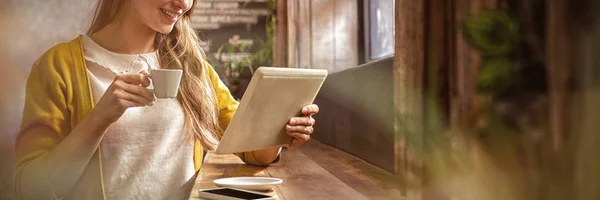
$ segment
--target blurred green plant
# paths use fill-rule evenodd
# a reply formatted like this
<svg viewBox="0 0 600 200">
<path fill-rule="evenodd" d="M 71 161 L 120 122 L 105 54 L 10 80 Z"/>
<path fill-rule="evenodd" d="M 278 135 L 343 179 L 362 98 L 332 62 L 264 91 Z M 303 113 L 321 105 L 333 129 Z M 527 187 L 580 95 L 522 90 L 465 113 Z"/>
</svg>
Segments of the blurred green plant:
<svg viewBox="0 0 600 200">
<path fill-rule="evenodd" d="M 466 117 L 449 128 L 444 119 L 448 114 L 436 98 L 442 89 L 434 87 L 439 84 L 429 84 L 427 98 L 423 120 L 424 132 L 418 129 L 405 127 L 416 122 L 409 116 L 397 116 L 402 133 L 406 140 L 408 148 L 420 159 L 427 182 L 418 186 L 448 198 L 432 198 L 438 199 L 483 200 L 526 200 L 599 199 L 600 174 L 599 170 L 600 160 L 597 155 L 600 151 L 598 132 L 600 126 L 595 122 L 600 116 L 598 103 L 600 96 L 598 86 L 598 73 L 590 69 L 600 69 L 598 60 L 594 53 L 577 56 L 588 57 L 588 74 L 580 73 L 576 77 L 588 76 L 587 87 L 575 92 L 571 91 L 565 95 L 570 95 L 568 102 L 560 103 L 572 105 L 563 111 L 567 118 L 573 118 L 574 123 L 567 130 L 569 137 L 564 136 L 565 144 L 561 149 L 557 149 L 553 142 L 548 119 L 549 101 L 547 87 L 532 86 L 532 84 L 546 84 L 544 63 L 539 61 L 545 58 L 531 52 L 532 44 L 521 43 L 516 21 L 508 22 L 509 16 L 498 11 L 489 11 L 476 15 L 464 21 L 463 33 L 467 42 L 482 54 L 483 59 L 475 77 L 478 95 L 474 98 L 467 96 L 471 110 L 459 110 Z M 600 45 L 600 31 L 596 28 L 595 36 L 590 36 L 587 41 Z M 549 21 L 546 13 L 541 13 L 542 17 L 534 23 L 541 23 Z M 427 80 L 438 80 L 439 73 L 429 73 Z M 525 7 L 535 5 L 525 1 L 514 1 L 515 5 L 523 2 Z M 543 39 L 547 33 L 541 32 L 532 36 Z M 588 51 L 600 52 L 596 47 L 590 44 Z M 522 25 L 522 29 L 532 29 L 531 26 Z M 497 96 L 497 94 L 511 90 L 508 94 Z M 507 35 L 497 35 L 492 29 Z M 521 7 L 512 8 L 523 12 Z M 428 63 L 436 63 L 434 58 Z M 497 27 L 506 27 L 499 31 Z"/>
<path fill-rule="evenodd" d="M 475 85 L 477 91 L 481 93 L 493 93 L 505 91 L 509 89 L 514 83 L 515 78 L 518 68 L 517 64 L 513 62 L 506 58 L 501 57 L 499 58 L 492 58 L 484 60 L 478 70 Z"/>
<path fill-rule="evenodd" d="M 520 39 L 519 32 L 518 23 L 504 11 L 489 10 L 470 17 L 465 20 L 462 25 L 464 38 L 474 48 L 487 56 L 508 56 L 513 50 Z"/>
<path fill-rule="evenodd" d="M 477 73 L 476 82 L 476 90 L 480 93 L 495 95 L 502 93 L 506 91 L 513 86 L 519 71 L 519 65 L 510 59 L 515 49 L 520 44 L 519 26 L 518 22 L 514 19 L 505 11 L 489 10 L 467 18 L 462 24 L 463 32 L 463 36 L 469 45 L 481 53 L 483 59 Z"/>
<path fill-rule="evenodd" d="M 277 16 L 276 9 L 276 2 L 277 1 L 273 0 L 266 1 L 267 8 L 271 13 L 267 20 L 266 31 L 267 36 L 265 40 L 258 38 L 255 41 L 257 50 L 252 56 L 252 64 L 267 65 L 272 65 L 273 61 L 273 53 L 274 35 Z M 249 0 L 244 3 L 243 7 L 247 6 L 249 3 L 258 2 L 257 0 Z"/>
<path fill-rule="evenodd" d="M 250 51 L 254 50 L 250 57 L 239 59 L 231 59 L 226 65 L 231 74 L 232 81 L 237 81 L 243 70 L 247 68 L 253 75 L 254 69 L 258 65 L 272 65 L 273 61 L 273 44 L 276 20 L 276 4 L 275 0 L 266 1 L 267 8 L 271 14 L 267 17 L 266 28 L 266 40 L 259 38 L 255 38 L 253 44 L 251 45 L 244 43 L 238 44 L 234 41 L 240 38 L 233 38 L 229 40 L 235 40 L 221 45 L 216 52 L 217 59 L 222 60 L 223 54 L 238 53 L 250 53 Z M 246 7 L 249 3 L 260 2 L 255 0 L 246 0 L 242 6 L 242 7 Z"/>
<path fill-rule="evenodd" d="M 556 176 L 548 176 L 554 172 L 559 172 L 541 164 L 544 157 L 552 156 L 554 152 L 540 150 L 552 143 L 540 142 L 547 121 L 543 118 L 546 106 L 543 94 L 538 96 L 528 90 L 521 78 L 526 77 L 523 69 L 530 69 L 529 58 L 517 56 L 522 45 L 518 22 L 504 11 L 490 10 L 469 17 L 462 24 L 463 35 L 467 43 L 481 54 L 482 60 L 475 77 L 475 85 L 477 100 L 469 110 L 464 110 L 465 118 L 448 128 L 447 114 L 439 104 L 438 93 L 443 88 L 435 88 L 440 84 L 430 82 L 438 79 L 439 73 L 428 73 L 429 84 L 423 120 L 423 131 L 404 128 L 403 133 L 408 146 L 413 154 L 421 160 L 427 183 L 423 184 L 427 190 L 455 199 L 468 200 L 540 199 L 562 199 L 557 197 L 543 198 L 548 195 L 537 193 L 547 188 L 564 186 Z M 513 95 L 509 98 L 498 97 L 508 91 L 527 95 Z M 415 122 L 397 122 L 401 128 Z M 516 126 L 507 122 L 512 120 L 520 123 Z M 398 117 L 401 121 L 409 117 Z M 436 59 L 428 62 L 435 63 Z"/>
<path fill-rule="evenodd" d="M 229 42 L 223 44 L 217 49 L 216 56 L 217 60 L 223 61 L 223 55 L 229 55 L 237 53 L 245 53 L 249 51 L 251 47 L 251 45 L 244 43 L 238 43 L 239 37 L 236 35 L 231 38 Z M 235 80 L 238 79 L 239 75 L 241 71 L 244 67 L 252 67 L 252 58 L 241 58 L 243 59 L 236 58 L 232 58 L 225 64 L 231 73 L 231 78 Z"/>
</svg>

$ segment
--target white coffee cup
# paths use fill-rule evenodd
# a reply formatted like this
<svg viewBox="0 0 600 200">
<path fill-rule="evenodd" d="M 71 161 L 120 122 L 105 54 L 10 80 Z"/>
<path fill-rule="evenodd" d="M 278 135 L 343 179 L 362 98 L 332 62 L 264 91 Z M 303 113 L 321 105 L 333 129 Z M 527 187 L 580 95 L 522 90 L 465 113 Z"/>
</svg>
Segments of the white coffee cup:
<svg viewBox="0 0 600 200">
<path fill-rule="evenodd" d="M 169 98 L 176 98 L 178 91 L 182 74 L 182 70 L 174 69 L 152 69 L 150 74 L 147 76 L 151 79 L 153 87 L 151 90 L 157 98 L 162 98 L 160 99 Z"/>
</svg>

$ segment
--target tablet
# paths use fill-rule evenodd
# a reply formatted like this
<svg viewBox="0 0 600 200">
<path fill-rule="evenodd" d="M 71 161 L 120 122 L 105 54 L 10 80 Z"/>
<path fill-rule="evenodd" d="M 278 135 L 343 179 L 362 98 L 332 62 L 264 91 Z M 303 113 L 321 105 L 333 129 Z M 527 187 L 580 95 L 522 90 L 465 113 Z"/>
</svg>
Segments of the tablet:
<svg viewBox="0 0 600 200">
<path fill-rule="evenodd" d="M 327 70 L 317 69 L 284 68 L 268 67 L 260 67 L 255 73 L 252 78 L 229 125 L 226 130 L 216 151 L 217 154 L 223 154 L 243 152 L 263 149 L 270 147 L 278 147 L 287 146 L 290 142 L 292 138 L 286 134 L 285 126 L 290 118 L 302 115 L 301 110 L 304 106 L 312 104 L 324 81 L 327 75 Z"/>
</svg>

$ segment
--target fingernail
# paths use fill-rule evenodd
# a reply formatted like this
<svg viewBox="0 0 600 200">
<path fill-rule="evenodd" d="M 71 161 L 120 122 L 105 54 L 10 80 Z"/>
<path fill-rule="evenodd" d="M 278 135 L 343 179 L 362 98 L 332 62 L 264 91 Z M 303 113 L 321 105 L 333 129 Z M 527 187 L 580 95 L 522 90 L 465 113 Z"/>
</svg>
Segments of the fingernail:
<svg viewBox="0 0 600 200">
<path fill-rule="evenodd" d="M 307 108 L 303 108 L 302 111 L 304 113 L 308 111 L 308 109 Z"/>
</svg>

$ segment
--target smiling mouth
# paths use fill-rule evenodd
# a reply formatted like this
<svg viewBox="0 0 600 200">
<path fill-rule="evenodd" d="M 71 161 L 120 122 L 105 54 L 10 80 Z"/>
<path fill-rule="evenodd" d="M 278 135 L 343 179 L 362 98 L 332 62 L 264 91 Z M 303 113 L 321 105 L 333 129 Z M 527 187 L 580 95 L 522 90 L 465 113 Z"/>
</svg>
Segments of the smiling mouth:
<svg viewBox="0 0 600 200">
<path fill-rule="evenodd" d="M 171 12 L 165 9 L 161 8 L 160 10 L 166 15 L 171 18 L 173 19 L 177 19 L 179 16 L 178 14 Z"/>
</svg>

